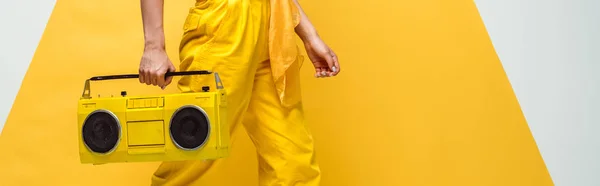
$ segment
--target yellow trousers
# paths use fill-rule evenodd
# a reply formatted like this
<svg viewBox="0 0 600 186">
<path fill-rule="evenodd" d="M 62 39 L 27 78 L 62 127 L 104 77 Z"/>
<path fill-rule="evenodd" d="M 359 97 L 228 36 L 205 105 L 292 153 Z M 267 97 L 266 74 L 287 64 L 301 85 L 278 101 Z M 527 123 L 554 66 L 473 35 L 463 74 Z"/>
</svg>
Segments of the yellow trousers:
<svg viewBox="0 0 600 186">
<path fill-rule="evenodd" d="M 320 177 L 320 170 L 315 158 L 312 135 L 305 126 L 301 102 L 288 106 L 282 106 L 275 87 L 269 62 L 268 34 L 270 13 L 268 0 L 198 0 L 190 11 L 183 27 L 184 32 L 180 47 L 180 71 L 197 70 L 210 70 L 219 74 L 228 93 L 228 115 L 232 132 L 242 123 L 257 150 L 259 166 L 259 186 L 312 186 L 319 185 Z M 215 161 L 228 161 L 225 159 L 208 161 L 163 162 L 152 176 L 152 185 L 194 185 L 211 166 L 215 165 Z M 182 92 L 192 92 L 201 91 L 202 86 L 209 86 L 214 89 L 214 76 L 186 76 L 177 83 Z M 287 78 L 292 78 L 293 85 L 288 85 L 287 96 L 300 97 L 299 71 L 300 63 L 294 63 L 287 73 Z"/>
</svg>

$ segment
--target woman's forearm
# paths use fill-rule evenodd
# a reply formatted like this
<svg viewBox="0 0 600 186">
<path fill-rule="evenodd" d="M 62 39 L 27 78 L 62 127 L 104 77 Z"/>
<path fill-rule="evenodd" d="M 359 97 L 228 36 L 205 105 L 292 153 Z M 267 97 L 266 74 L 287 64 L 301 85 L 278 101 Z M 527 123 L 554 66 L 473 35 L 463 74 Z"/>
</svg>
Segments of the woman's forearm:
<svg viewBox="0 0 600 186">
<path fill-rule="evenodd" d="M 145 44 L 145 49 L 165 49 L 165 43 L 163 25 L 163 10 L 164 0 L 140 0 L 141 6 L 142 17 L 144 34 Z"/>
<path fill-rule="evenodd" d="M 301 7 L 298 1 L 299 0 L 293 0 L 297 7 L 299 11 L 300 15 L 300 22 L 298 26 L 295 29 L 296 34 L 305 42 L 307 42 L 315 38 L 319 37 L 315 27 L 314 27 Z"/>
</svg>

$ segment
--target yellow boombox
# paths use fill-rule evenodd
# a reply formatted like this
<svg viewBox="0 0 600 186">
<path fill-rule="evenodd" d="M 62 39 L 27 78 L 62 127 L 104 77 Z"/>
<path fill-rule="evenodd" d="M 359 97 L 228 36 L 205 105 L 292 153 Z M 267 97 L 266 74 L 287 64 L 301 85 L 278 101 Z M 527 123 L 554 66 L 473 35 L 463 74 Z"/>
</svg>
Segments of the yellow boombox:
<svg viewBox="0 0 600 186">
<path fill-rule="evenodd" d="M 83 94 L 78 103 L 78 133 L 80 162 L 86 164 L 100 164 L 122 162 L 180 161 L 185 160 L 202 160 L 223 158 L 229 155 L 230 136 L 226 113 L 227 109 L 227 96 L 217 72 L 215 73 L 216 91 L 209 91 L 209 86 L 203 87 L 203 92 L 172 94 L 142 97 L 128 97 L 125 91 L 121 92 L 121 97 L 95 98 L 90 97 L 90 81 L 130 78 L 139 78 L 139 74 L 99 76 L 86 80 Z M 208 71 L 188 71 L 186 72 L 169 72 L 165 76 L 192 75 L 199 75 L 212 74 Z"/>
</svg>

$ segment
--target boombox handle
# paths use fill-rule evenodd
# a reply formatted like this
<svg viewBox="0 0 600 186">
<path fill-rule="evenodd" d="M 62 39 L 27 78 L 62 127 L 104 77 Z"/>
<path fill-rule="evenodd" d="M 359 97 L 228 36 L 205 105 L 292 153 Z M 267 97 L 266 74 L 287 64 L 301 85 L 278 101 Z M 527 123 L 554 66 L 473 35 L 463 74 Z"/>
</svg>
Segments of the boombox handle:
<svg viewBox="0 0 600 186">
<path fill-rule="evenodd" d="M 116 75 L 100 76 L 96 76 L 86 80 L 85 82 L 84 89 L 82 96 L 83 99 L 87 99 L 91 98 L 90 81 L 112 80 L 117 79 L 132 79 L 139 78 L 139 74 L 125 74 L 123 75 Z M 172 76 L 198 75 L 202 75 L 211 74 L 212 72 L 204 70 L 200 71 L 192 71 L 172 72 L 168 72 L 165 74 L 165 78 Z M 216 87 L 218 89 L 223 89 L 223 85 L 218 73 L 215 72 L 214 75 L 215 75 Z"/>
</svg>

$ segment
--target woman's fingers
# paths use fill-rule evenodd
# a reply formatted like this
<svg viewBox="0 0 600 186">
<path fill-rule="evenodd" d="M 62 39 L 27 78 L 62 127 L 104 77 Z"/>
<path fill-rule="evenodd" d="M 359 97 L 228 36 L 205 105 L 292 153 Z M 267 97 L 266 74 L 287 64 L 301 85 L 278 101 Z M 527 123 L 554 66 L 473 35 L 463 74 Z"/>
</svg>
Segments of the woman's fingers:
<svg viewBox="0 0 600 186">
<path fill-rule="evenodd" d="M 319 67 L 315 67 L 315 77 L 320 78 L 321 76 L 321 68 Z"/>
<path fill-rule="evenodd" d="M 151 85 L 152 83 L 152 78 L 149 71 L 145 70 L 144 72 L 143 70 L 144 82 L 147 85 Z"/>
<path fill-rule="evenodd" d="M 143 73 L 143 71 L 141 68 L 138 73 L 139 73 L 139 82 L 141 83 L 145 83 L 146 81 L 145 82 L 145 77 Z"/>
<path fill-rule="evenodd" d="M 340 71 L 341 70 L 337 56 L 332 50 L 331 53 L 333 60 L 333 64 L 331 76 L 336 76 Z"/>
<path fill-rule="evenodd" d="M 170 84 L 171 84 L 172 80 L 172 76 L 170 76 L 166 78 L 165 83 L 165 84 L 160 88 L 165 89 L 166 86 Z M 177 70 L 176 69 L 172 63 L 171 63 L 168 70 L 169 72 L 173 72 Z"/>
<path fill-rule="evenodd" d="M 319 67 L 319 74 L 318 74 L 320 78 L 322 78 L 326 77 L 327 71 L 327 67 Z"/>
</svg>

